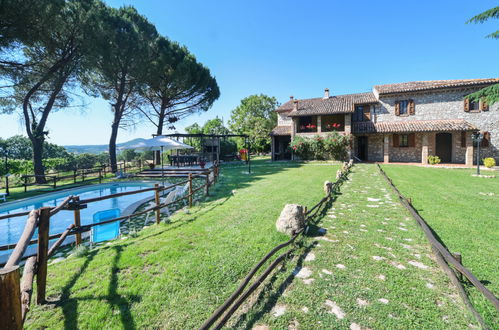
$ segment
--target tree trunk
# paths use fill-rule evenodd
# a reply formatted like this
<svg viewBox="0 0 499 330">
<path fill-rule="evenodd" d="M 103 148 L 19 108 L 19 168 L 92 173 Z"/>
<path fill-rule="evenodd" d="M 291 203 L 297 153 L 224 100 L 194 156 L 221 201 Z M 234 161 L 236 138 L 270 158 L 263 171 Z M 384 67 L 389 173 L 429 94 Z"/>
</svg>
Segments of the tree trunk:
<svg viewBox="0 0 499 330">
<path fill-rule="evenodd" d="M 117 165 L 116 146 L 117 134 L 118 136 L 119 123 L 115 121 L 112 125 L 111 135 L 109 143 L 109 156 L 110 160 L 111 170 L 113 173 L 117 173 L 118 170 Z"/>
<path fill-rule="evenodd" d="M 41 184 L 45 184 L 46 182 L 43 163 L 43 149 L 44 137 L 37 136 L 33 136 L 32 141 L 33 154 L 33 158 L 34 174 L 36 175 L 35 179 L 36 183 Z"/>
<path fill-rule="evenodd" d="M 159 136 L 163 134 L 163 129 L 164 117 L 165 116 L 161 115 L 159 117 L 157 129 L 157 133 L 155 133 Z M 154 164 L 156 165 L 160 165 L 161 163 L 161 154 L 160 150 L 156 150 L 155 152 L 154 150 Z"/>
</svg>

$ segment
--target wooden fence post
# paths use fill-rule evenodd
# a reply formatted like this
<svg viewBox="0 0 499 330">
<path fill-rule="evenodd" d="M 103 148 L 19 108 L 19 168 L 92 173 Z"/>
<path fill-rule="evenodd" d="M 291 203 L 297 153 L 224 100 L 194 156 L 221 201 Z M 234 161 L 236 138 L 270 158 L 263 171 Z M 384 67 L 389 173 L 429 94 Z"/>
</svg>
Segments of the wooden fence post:
<svg viewBox="0 0 499 330">
<path fill-rule="evenodd" d="M 103 173 L 105 179 L 106 177 L 106 165 L 104 165 L 103 168 Z"/>
<path fill-rule="evenodd" d="M 57 178 L 55 175 L 53 178 L 54 183 L 53 181 L 53 189 L 56 189 L 56 184 Z"/>
<path fill-rule="evenodd" d="M 80 198 L 79 196 L 75 196 L 73 199 L 73 203 L 78 207 L 74 210 L 74 224 L 76 229 L 78 229 L 80 228 L 81 222 L 80 209 L 78 208 L 79 204 Z M 75 236 L 76 246 L 80 245 L 82 240 L 81 233 L 77 233 Z"/>
<path fill-rule="evenodd" d="M 39 223 L 38 228 L 38 247 L 37 262 L 38 266 L 37 271 L 37 304 L 41 304 L 45 302 L 46 292 L 47 265 L 48 257 L 49 234 L 50 220 L 50 207 L 43 207 L 40 211 Z"/>
<path fill-rule="evenodd" d="M 452 255 L 456 261 L 458 261 L 462 266 L 462 255 L 459 253 L 452 253 Z M 455 271 L 455 272 L 457 276 L 462 283 L 463 280 L 463 274 L 460 272 L 456 270 Z"/>
<path fill-rule="evenodd" d="M 77 169 L 74 169 L 73 177 L 74 181 L 75 185 L 77 181 Z"/>
<path fill-rule="evenodd" d="M 157 207 L 159 207 L 160 203 L 160 197 L 159 188 L 159 184 L 155 184 L 155 202 Z M 156 213 L 156 223 L 159 224 L 161 220 L 160 215 L 161 210 L 158 208 L 155 213 Z"/>
<path fill-rule="evenodd" d="M 205 177 L 206 181 L 205 186 L 205 195 L 208 196 L 209 196 L 209 186 L 210 184 L 209 179 L 209 175 L 210 171 L 208 170 L 209 171 L 205 172 L 206 176 Z"/>
<path fill-rule="evenodd" d="M 22 315 L 21 304 L 20 281 L 20 276 L 19 265 L 11 267 L 0 269 L 0 329 L 22 329 Z"/>
<path fill-rule="evenodd" d="M 188 181 L 189 187 L 188 191 L 189 195 L 188 198 L 189 208 L 193 207 L 192 206 L 193 199 L 192 192 L 193 191 L 192 186 L 192 173 L 189 173 L 188 176 Z"/>
<path fill-rule="evenodd" d="M 102 183 L 102 174 L 101 176 L 102 172 L 101 174 L 101 169 L 98 170 L 99 176 L 99 183 Z"/>
<path fill-rule="evenodd" d="M 28 180 L 27 176 L 24 176 L 24 192 L 27 192 L 27 178 Z"/>
</svg>

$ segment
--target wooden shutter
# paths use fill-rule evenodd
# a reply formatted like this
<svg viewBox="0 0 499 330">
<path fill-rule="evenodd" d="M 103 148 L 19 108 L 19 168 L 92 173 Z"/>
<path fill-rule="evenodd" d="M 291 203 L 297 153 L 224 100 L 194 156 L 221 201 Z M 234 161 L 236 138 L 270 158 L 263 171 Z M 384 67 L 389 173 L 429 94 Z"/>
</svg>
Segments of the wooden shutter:
<svg viewBox="0 0 499 330">
<path fill-rule="evenodd" d="M 363 109 L 363 120 L 368 121 L 372 120 L 371 119 L 371 117 L 370 106 L 364 106 Z"/>
<path fill-rule="evenodd" d="M 462 131 L 461 134 L 461 146 L 462 148 L 466 148 L 466 136 L 467 132 L 466 131 Z"/>
<path fill-rule="evenodd" d="M 470 100 L 467 98 L 465 98 L 464 101 L 464 110 L 465 112 L 469 112 L 470 110 Z"/>
<path fill-rule="evenodd" d="M 410 100 L 408 101 L 409 115 L 415 115 L 415 105 L 414 100 Z"/>
<path fill-rule="evenodd" d="M 393 147 L 399 147 L 399 135 L 397 134 L 393 134 Z"/>
<path fill-rule="evenodd" d="M 408 134 L 408 147 L 415 147 L 415 133 L 410 133 L 412 134 Z"/>
<path fill-rule="evenodd" d="M 400 104 L 397 100 L 397 102 L 395 102 L 395 115 L 398 116 L 400 115 Z"/>
<path fill-rule="evenodd" d="M 480 100 L 479 107 L 480 110 L 483 111 L 488 111 L 489 109 L 489 107 L 485 100 Z"/>
<path fill-rule="evenodd" d="M 481 147 L 488 147 L 490 143 L 490 132 L 484 132 L 483 134 L 483 138 L 481 142 Z"/>
</svg>

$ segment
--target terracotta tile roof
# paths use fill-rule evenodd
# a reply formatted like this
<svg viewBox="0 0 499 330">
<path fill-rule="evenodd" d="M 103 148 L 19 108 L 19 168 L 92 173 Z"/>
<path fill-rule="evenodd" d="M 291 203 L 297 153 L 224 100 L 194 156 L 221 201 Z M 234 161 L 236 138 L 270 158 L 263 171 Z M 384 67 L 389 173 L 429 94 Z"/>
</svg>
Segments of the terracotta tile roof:
<svg viewBox="0 0 499 330">
<path fill-rule="evenodd" d="M 408 120 L 410 121 L 382 122 L 374 123 L 370 121 L 352 123 L 352 131 L 354 134 L 369 133 L 398 133 L 421 132 L 452 131 L 467 131 L 478 130 L 478 128 L 464 120 Z"/>
<path fill-rule="evenodd" d="M 372 92 L 365 93 L 349 94 L 332 96 L 327 99 L 322 98 L 302 99 L 298 100 L 298 111 L 293 110 L 293 101 L 291 100 L 280 106 L 276 111 L 280 112 L 291 110 L 288 116 L 296 116 L 315 115 L 326 114 L 349 113 L 354 113 L 354 104 L 361 104 L 376 103 L 377 100 Z"/>
<path fill-rule="evenodd" d="M 400 83 L 391 84 L 379 85 L 374 86 L 374 90 L 380 95 L 387 94 L 399 93 L 430 90 L 447 88 L 466 87 L 470 87 L 480 85 L 486 85 L 495 83 L 499 83 L 499 78 L 488 78 L 486 79 L 471 79 L 449 80 L 420 81 Z"/>
<path fill-rule="evenodd" d="M 278 126 L 274 128 L 270 134 L 271 135 L 278 136 L 282 136 L 291 135 L 291 126 Z"/>
</svg>

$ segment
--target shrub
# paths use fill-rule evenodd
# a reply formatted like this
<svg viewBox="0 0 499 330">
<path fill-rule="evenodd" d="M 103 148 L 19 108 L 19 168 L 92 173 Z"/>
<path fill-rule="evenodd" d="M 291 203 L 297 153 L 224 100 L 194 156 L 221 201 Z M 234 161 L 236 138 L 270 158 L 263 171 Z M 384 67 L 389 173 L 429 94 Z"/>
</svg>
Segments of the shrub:
<svg viewBox="0 0 499 330">
<path fill-rule="evenodd" d="M 434 165 L 439 164 L 441 161 L 439 157 L 437 156 L 428 156 L 428 160 L 429 164 Z"/>
<path fill-rule="evenodd" d="M 290 144 L 290 148 L 301 158 L 299 159 L 308 160 L 314 159 L 321 160 L 331 159 L 338 160 L 344 160 L 347 155 L 347 151 L 350 141 L 350 137 L 337 132 L 333 132 L 324 136 L 317 135 L 312 138 L 305 138 L 297 135 Z"/>
<path fill-rule="evenodd" d="M 488 168 L 492 168 L 492 167 L 496 166 L 496 163 L 494 158 L 490 157 L 486 158 L 484 158 L 483 161 L 484 165 Z"/>
</svg>

